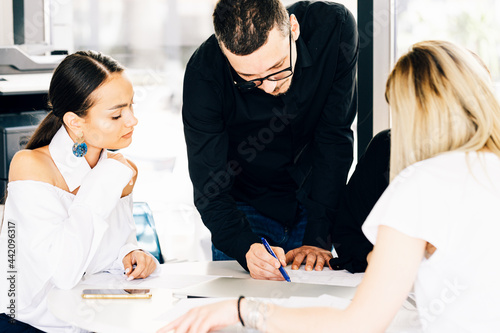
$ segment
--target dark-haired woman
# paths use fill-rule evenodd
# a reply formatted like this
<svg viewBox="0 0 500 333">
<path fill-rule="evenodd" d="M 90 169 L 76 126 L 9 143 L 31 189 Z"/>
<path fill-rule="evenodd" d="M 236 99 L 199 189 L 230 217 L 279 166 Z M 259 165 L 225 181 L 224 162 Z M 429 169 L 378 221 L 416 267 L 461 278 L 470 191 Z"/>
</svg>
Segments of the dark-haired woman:
<svg viewBox="0 0 500 333">
<path fill-rule="evenodd" d="M 87 51 L 73 54 L 65 58 L 55 71 L 49 89 L 49 103 L 52 110 L 36 130 L 26 149 L 17 153 L 11 163 L 2 234 L 2 252 L 7 248 L 6 235 L 15 235 L 8 230 L 15 230 L 16 262 L 16 303 L 14 312 L 8 310 L 0 316 L 0 324 L 12 331 L 21 325 L 10 325 L 7 321 L 15 315 L 15 319 L 44 331 L 55 332 L 80 331 L 53 316 L 47 308 L 47 295 L 54 288 L 68 289 L 74 287 L 84 275 L 112 269 L 124 270 L 129 279 L 148 277 L 156 268 L 158 263 L 153 257 L 138 248 L 132 212 L 132 191 L 137 173 L 135 165 L 120 154 L 108 152 L 107 149 L 118 149 L 127 147 L 131 143 L 134 126 L 138 123 L 133 112 L 133 88 L 122 67 L 114 60 L 97 52 Z M 0 265 L 2 272 L 9 271 L 4 255 Z M 2 304 L 6 298 L 7 292 L 2 290 Z M 3 304 L 0 311 L 5 311 Z"/>
</svg>

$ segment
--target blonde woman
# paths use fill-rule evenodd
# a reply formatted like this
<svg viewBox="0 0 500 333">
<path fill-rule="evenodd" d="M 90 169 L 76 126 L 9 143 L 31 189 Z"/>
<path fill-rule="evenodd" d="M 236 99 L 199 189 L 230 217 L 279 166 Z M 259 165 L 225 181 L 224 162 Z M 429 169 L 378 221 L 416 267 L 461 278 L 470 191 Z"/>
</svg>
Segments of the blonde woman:
<svg viewBox="0 0 500 333">
<path fill-rule="evenodd" d="M 500 250 L 500 218 L 498 208 L 500 198 L 500 106 L 493 94 L 488 71 L 473 54 L 448 42 L 428 41 L 416 44 L 398 61 L 387 82 L 386 97 L 391 106 L 393 123 L 391 142 L 391 184 L 377 203 L 363 226 L 364 233 L 375 245 L 365 276 L 350 306 L 344 310 L 329 308 L 290 309 L 248 299 L 230 301 L 192 310 L 160 331 L 165 332 L 173 329 L 177 332 L 203 332 L 242 321 L 245 325 L 267 332 L 384 332 L 412 288 L 414 288 L 422 329 L 427 332 L 498 332 L 500 325 L 499 285 L 500 265 L 496 264 Z"/>
</svg>

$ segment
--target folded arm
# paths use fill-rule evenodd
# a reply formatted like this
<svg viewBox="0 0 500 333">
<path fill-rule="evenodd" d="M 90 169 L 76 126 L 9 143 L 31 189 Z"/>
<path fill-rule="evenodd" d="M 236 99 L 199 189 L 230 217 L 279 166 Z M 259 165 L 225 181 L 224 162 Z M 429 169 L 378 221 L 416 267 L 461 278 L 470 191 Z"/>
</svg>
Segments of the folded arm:
<svg viewBox="0 0 500 333">
<path fill-rule="evenodd" d="M 87 174 L 69 208 L 63 203 L 63 191 L 48 182 L 37 180 L 37 174 L 22 175 L 26 159 L 19 159 L 10 166 L 17 171 L 12 176 L 9 184 L 5 215 L 6 220 L 17 222 L 20 251 L 20 263 L 35 273 L 30 279 L 29 287 L 35 294 L 48 280 L 58 288 L 66 289 L 71 288 L 78 283 L 97 250 L 108 227 L 106 219 L 116 206 L 124 188 L 131 179 L 133 172 L 130 168 L 113 159 L 104 160 Z M 16 162 L 23 162 L 23 167 L 16 167 Z"/>
</svg>

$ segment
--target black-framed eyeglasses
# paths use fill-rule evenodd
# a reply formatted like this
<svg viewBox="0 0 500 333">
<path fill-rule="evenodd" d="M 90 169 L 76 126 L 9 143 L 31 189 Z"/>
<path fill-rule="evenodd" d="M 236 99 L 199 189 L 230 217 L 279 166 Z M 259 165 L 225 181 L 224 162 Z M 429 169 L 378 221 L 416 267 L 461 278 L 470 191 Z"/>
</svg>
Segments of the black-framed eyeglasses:
<svg viewBox="0 0 500 333">
<path fill-rule="evenodd" d="M 242 82 L 238 82 L 234 80 L 231 68 L 229 68 L 231 75 L 231 77 L 236 87 L 242 91 L 248 91 L 258 87 L 262 85 L 264 80 L 275 81 L 279 81 L 287 78 L 293 75 L 292 51 L 292 40 L 291 35 L 292 37 L 291 30 L 289 36 L 290 52 L 290 66 L 287 68 L 275 73 L 273 73 L 265 77 Z M 230 66 L 229 61 L 228 64 Z"/>
</svg>

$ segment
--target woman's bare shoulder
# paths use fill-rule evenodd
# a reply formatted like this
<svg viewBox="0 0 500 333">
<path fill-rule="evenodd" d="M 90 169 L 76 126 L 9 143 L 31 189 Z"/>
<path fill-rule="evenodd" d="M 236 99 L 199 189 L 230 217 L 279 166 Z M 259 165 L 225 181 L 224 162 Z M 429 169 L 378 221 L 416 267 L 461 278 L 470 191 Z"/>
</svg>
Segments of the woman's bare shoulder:
<svg viewBox="0 0 500 333">
<path fill-rule="evenodd" d="M 24 180 L 30 180 L 46 182 L 54 185 L 55 183 L 57 169 L 51 157 L 47 146 L 31 150 L 22 150 L 17 152 L 12 159 L 9 170 L 9 181 Z"/>
<path fill-rule="evenodd" d="M 124 189 L 122 193 L 122 197 L 129 195 L 131 193 L 132 193 L 134 187 L 137 179 L 138 169 L 136 165 L 130 159 L 126 159 L 130 166 L 136 170 L 135 174 L 132 180 L 132 184 L 129 183 Z"/>
<path fill-rule="evenodd" d="M 135 170 L 137 174 L 138 170 L 138 169 L 135 163 L 131 160 L 127 158 L 127 161 Z"/>
</svg>

